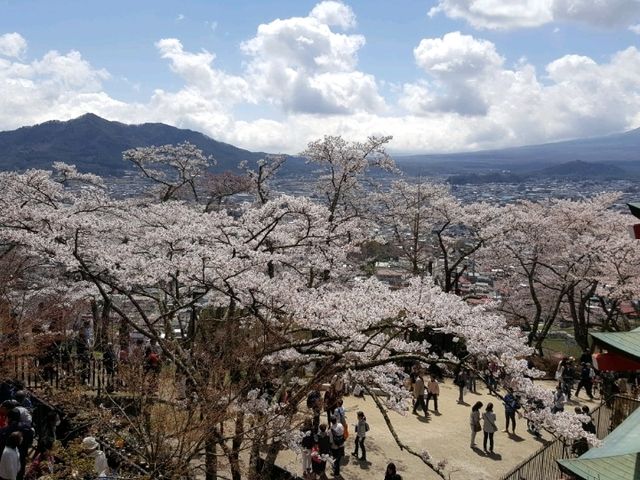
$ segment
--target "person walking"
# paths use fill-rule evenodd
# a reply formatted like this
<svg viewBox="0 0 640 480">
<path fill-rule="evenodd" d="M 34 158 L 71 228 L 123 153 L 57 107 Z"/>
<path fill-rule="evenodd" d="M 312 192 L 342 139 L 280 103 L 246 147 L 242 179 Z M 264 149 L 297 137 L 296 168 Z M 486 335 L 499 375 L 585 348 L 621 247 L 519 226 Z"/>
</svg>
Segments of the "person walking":
<svg viewBox="0 0 640 480">
<path fill-rule="evenodd" d="M 425 407 L 428 412 L 429 401 L 432 397 L 434 401 L 434 409 L 435 413 L 439 413 L 438 408 L 438 397 L 440 392 L 439 385 L 435 377 L 432 374 L 426 388 L 427 390 L 426 404 Z"/>
<path fill-rule="evenodd" d="M 398 473 L 397 475 L 397 470 L 395 464 L 393 463 L 389 463 L 386 468 L 384 480 L 402 480 L 402 478 Z"/>
<path fill-rule="evenodd" d="M 521 408 L 518 400 L 510 389 L 507 394 L 504 396 L 503 400 L 505 411 L 506 424 L 504 432 L 509 434 L 509 427 L 510 421 L 512 424 L 513 434 L 515 434 L 516 422 L 516 416 L 517 410 Z"/>
<path fill-rule="evenodd" d="M 566 396 L 567 401 L 571 400 L 571 395 L 575 378 L 576 371 L 575 370 L 574 361 L 575 359 L 570 356 L 562 372 L 562 380 L 563 390 Z"/>
<path fill-rule="evenodd" d="M 473 406 L 471 410 L 470 419 L 471 438 L 470 445 L 471 449 L 476 446 L 475 440 L 476 434 L 482 430 L 480 419 L 480 410 L 483 405 L 482 401 L 477 401 Z"/>
<path fill-rule="evenodd" d="M 369 430 L 369 426 L 363 411 L 358 411 L 357 414 L 358 423 L 355 426 L 355 431 L 356 435 L 355 442 L 355 448 L 352 454 L 357 459 L 359 447 L 362 453 L 360 460 L 365 462 L 367 461 L 366 454 L 365 441 L 366 435 Z"/>
<path fill-rule="evenodd" d="M 13 431 L 7 438 L 0 460 L 0 480 L 16 480 L 21 469 L 21 457 L 19 451 L 19 447 L 22 442 L 22 434 L 17 431 Z"/>
<path fill-rule="evenodd" d="M 493 403 L 488 403 L 484 413 L 482 414 L 483 426 L 483 450 L 487 453 L 487 443 L 489 443 L 489 453 L 494 453 L 494 433 L 498 430 L 496 424 L 496 416 L 493 410 Z"/>
<path fill-rule="evenodd" d="M 421 407 L 424 412 L 425 417 L 429 415 L 425 404 L 424 396 L 425 388 L 425 384 L 423 379 L 421 375 L 417 375 L 414 384 L 413 388 L 414 388 L 413 392 L 415 397 L 415 402 L 413 408 L 413 414 L 417 414 L 417 408 Z"/>
<path fill-rule="evenodd" d="M 592 365 L 593 361 L 592 356 L 590 349 L 586 348 L 585 348 L 582 353 L 579 360 L 581 364 L 587 363 Z"/>
<path fill-rule="evenodd" d="M 595 373 L 591 364 L 589 363 L 583 363 L 581 369 L 580 374 L 580 378 L 575 394 L 577 398 L 581 389 L 584 387 L 590 400 L 593 400 L 592 390 L 593 380 Z"/>
<path fill-rule="evenodd" d="M 477 378 L 476 373 L 472 371 L 468 371 L 467 384 L 467 388 L 469 392 L 473 393 L 477 393 Z"/>
</svg>

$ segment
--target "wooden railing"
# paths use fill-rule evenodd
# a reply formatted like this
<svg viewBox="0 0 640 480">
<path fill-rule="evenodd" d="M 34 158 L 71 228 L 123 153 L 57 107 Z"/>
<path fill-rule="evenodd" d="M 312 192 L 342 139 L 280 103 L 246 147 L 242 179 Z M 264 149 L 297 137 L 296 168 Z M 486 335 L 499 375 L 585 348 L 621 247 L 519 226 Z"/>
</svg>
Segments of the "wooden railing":
<svg viewBox="0 0 640 480">
<path fill-rule="evenodd" d="M 108 374 L 101 359 L 94 356 L 69 356 L 67 359 L 43 363 L 36 357 L 32 355 L 13 355 L 2 358 L 2 373 L 5 378 L 21 382 L 27 389 L 36 389 L 45 387 L 62 388 L 78 385 L 83 385 L 101 393 L 112 380 Z"/>
</svg>

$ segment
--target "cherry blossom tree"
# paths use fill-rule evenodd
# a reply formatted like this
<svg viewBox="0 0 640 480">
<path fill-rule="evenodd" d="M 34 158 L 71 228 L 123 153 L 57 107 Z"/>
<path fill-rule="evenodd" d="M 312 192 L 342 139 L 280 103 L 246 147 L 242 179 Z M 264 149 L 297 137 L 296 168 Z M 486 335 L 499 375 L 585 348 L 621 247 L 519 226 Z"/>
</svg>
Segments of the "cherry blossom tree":
<svg viewBox="0 0 640 480">
<path fill-rule="evenodd" d="M 585 349 L 588 345 L 589 311 L 591 298 L 596 295 L 607 300 L 608 310 L 602 323 L 609 325 L 617 307 L 623 299 L 630 298 L 638 277 L 638 253 L 632 242 L 623 235 L 628 216 L 609 210 L 618 194 L 603 194 L 593 198 L 578 201 L 564 200 L 552 200 L 545 202 L 523 202 L 503 207 L 500 216 L 501 226 L 496 233 L 484 257 L 486 267 L 501 268 L 507 275 L 502 286 L 506 294 L 501 310 L 517 323 L 524 325 L 529 332 L 529 342 L 542 354 L 542 343 L 557 320 L 563 318 L 573 323 L 575 340 Z"/>
<path fill-rule="evenodd" d="M 252 191 L 253 183 L 248 176 L 235 174 L 231 172 L 225 172 L 218 174 L 214 174 L 207 172 L 198 183 L 197 187 L 204 192 L 206 197 L 205 206 L 205 211 L 222 208 L 223 203 L 235 195 L 242 193 L 248 193 Z"/>
<path fill-rule="evenodd" d="M 340 218 L 348 219 L 362 211 L 362 183 L 367 172 L 374 168 L 378 168 L 384 171 L 395 171 L 395 164 L 384 148 L 392 137 L 369 137 L 366 142 L 349 142 L 340 137 L 326 136 L 321 140 L 311 142 L 301 154 L 310 163 L 317 165 L 320 171 L 317 189 L 324 203 L 330 212 L 329 221 L 332 222 Z"/>
<path fill-rule="evenodd" d="M 122 153 L 124 160 L 130 162 L 138 169 L 142 176 L 152 181 L 154 187 L 158 188 L 158 194 L 161 201 L 167 201 L 174 198 L 179 191 L 186 189 L 192 194 L 194 199 L 198 201 L 198 190 L 195 182 L 204 172 L 207 168 L 215 163 L 214 159 L 205 155 L 202 151 L 192 144 L 185 142 L 176 146 L 172 145 L 141 147 L 128 150 Z"/>
<path fill-rule="evenodd" d="M 398 380 L 401 362 L 411 361 L 451 368 L 491 361 L 500 367 L 504 384 L 548 405 L 537 420 L 567 439 L 585 435 L 576 416 L 551 416 L 551 394 L 532 382 L 524 357 L 532 352 L 519 328 L 510 327 L 502 315 L 464 303 L 460 298 L 443 291 L 427 276 L 414 278 L 406 288 L 394 291 L 375 279 L 353 280 L 347 258 L 367 235 L 357 212 L 355 196 L 364 171 L 372 165 L 392 166 L 382 147 L 388 139 L 371 139 L 363 144 L 354 144 L 328 137 L 307 149 L 308 157 L 329 169 L 323 205 L 306 198 L 283 195 L 257 195 L 259 201 L 245 204 L 233 216 L 224 208 L 208 211 L 195 203 L 168 200 L 182 180 L 168 184 L 159 202 L 137 199 L 113 199 L 102 188 L 70 189 L 56 181 L 52 172 L 0 173 L 0 242 L 56 267 L 54 274 L 65 281 L 60 283 L 74 298 L 99 299 L 129 328 L 158 346 L 177 385 L 182 384 L 193 409 L 199 411 L 200 419 L 188 433 L 177 418 L 170 435 L 191 435 L 187 454 L 162 456 L 176 471 L 189 472 L 196 452 L 205 450 L 207 479 L 217 477 L 216 454 L 225 455 L 233 479 L 256 479 L 273 467 L 282 448 L 299 448 L 300 403 L 312 388 L 338 373 L 353 381 L 386 392 L 387 398 L 373 397 L 384 416 L 388 408 L 406 413 L 410 394 Z M 463 354 L 435 351 L 427 341 L 406 340 L 427 328 L 438 328 L 464 344 Z M 444 468 L 427 453 L 407 450 L 444 478 Z M 243 473 L 240 451 L 249 451 L 249 465 Z M 318 280 L 309 272 L 332 272 Z M 309 377 L 301 373 L 306 369 L 314 371 Z"/>
<path fill-rule="evenodd" d="M 252 185 L 252 190 L 258 202 L 263 204 L 268 201 L 272 194 L 271 188 L 270 184 L 277 173 L 286 161 L 286 157 L 282 155 L 269 155 L 264 158 L 256 162 L 257 169 L 251 169 L 247 161 L 241 162 L 239 166 L 245 173 Z"/>
<path fill-rule="evenodd" d="M 486 203 L 463 205 L 450 193 L 448 186 L 422 181 L 414 183 L 401 180 L 393 182 L 387 191 L 372 196 L 373 214 L 383 228 L 388 228 L 391 234 L 391 241 L 401 247 L 403 254 L 410 264 L 411 273 L 415 275 L 427 273 L 433 276 L 445 292 L 454 292 L 459 280 L 467 269 L 469 257 L 482 247 L 489 235 L 495 235 L 495 229 L 490 228 L 495 222 L 499 210 Z"/>
</svg>

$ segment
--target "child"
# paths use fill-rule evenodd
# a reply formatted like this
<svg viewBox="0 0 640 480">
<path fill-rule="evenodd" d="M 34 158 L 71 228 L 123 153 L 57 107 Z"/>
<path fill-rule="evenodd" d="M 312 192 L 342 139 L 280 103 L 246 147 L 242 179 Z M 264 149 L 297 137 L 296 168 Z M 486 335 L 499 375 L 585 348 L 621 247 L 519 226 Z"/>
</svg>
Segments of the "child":
<svg viewBox="0 0 640 480">
<path fill-rule="evenodd" d="M 320 446 L 316 443 L 311 450 L 311 458 L 313 478 L 318 479 L 327 479 L 325 472 L 326 468 L 326 461 L 323 457 L 320 451 Z"/>
<path fill-rule="evenodd" d="M 303 437 L 301 441 L 302 451 L 302 461 L 303 477 L 311 472 L 312 466 L 311 452 L 313 447 L 315 443 L 314 437 L 312 431 L 312 425 L 311 421 L 307 421 L 302 429 Z"/>
</svg>

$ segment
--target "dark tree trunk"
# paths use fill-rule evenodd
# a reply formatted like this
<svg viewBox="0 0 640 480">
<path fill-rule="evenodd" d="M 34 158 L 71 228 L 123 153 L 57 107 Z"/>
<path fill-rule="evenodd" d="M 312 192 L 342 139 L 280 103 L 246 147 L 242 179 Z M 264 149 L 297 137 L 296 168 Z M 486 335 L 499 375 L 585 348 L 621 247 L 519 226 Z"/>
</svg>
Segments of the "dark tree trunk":
<svg viewBox="0 0 640 480">
<path fill-rule="evenodd" d="M 205 480 L 217 480 L 217 458 L 216 451 L 217 449 L 215 440 L 211 437 L 206 439 L 205 444 Z"/>
</svg>

